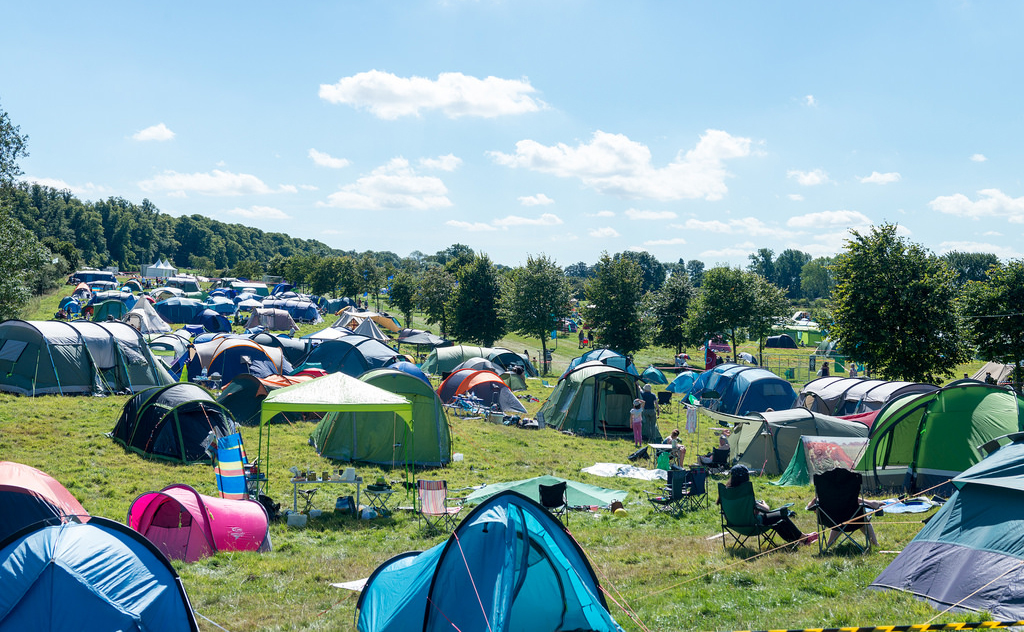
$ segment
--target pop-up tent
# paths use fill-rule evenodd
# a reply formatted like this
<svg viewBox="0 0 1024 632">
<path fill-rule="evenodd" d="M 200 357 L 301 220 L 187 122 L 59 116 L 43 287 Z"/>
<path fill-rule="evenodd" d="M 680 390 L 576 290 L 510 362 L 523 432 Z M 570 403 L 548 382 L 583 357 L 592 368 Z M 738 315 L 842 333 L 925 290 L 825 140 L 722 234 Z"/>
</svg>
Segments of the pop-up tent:
<svg viewBox="0 0 1024 632">
<path fill-rule="evenodd" d="M 124 316 L 123 321 L 132 326 L 143 334 L 146 335 L 168 333 L 172 331 L 170 325 L 160 317 L 150 301 L 144 299 L 138 301 L 132 309 Z"/>
<path fill-rule="evenodd" d="M 1016 441 L 1002 447 L 954 478 L 952 484 L 955 490 L 950 498 L 873 582 L 870 587 L 879 590 L 893 589 L 905 591 L 942 609 L 985 611 L 998 620 L 1016 620 L 1024 618 L 1024 527 L 1024 445 L 1019 435 Z"/>
<path fill-rule="evenodd" d="M 678 394 L 688 395 L 700 374 L 694 371 L 681 371 L 666 388 L 666 391 Z"/>
<path fill-rule="evenodd" d="M 654 384 L 661 385 L 668 384 L 668 380 L 663 372 L 655 366 L 651 365 L 643 371 L 640 378 L 649 384 Z"/>
<path fill-rule="evenodd" d="M 446 404 L 452 403 L 456 397 L 465 395 L 472 396 L 486 407 L 507 412 L 527 413 L 526 409 L 503 380 L 492 371 L 486 370 L 462 369 L 451 374 L 438 388 L 438 393 L 442 402 Z"/>
<path fill-rule="evenodd" d="M 865 473 L 865 485 L 877 487 L 895 487 L 901 485 L 909 492 L 928 489 L 934 494 L 936 487 L 982 460 L 979 447 L 995 438 L 1024 429 L 1024 398 L 1006 388 L 962 378 L 930 393 L 904 396 L 892 401 L 882 409 L 872 425 L 869 445 L 857 469 Z"/>
<path fill-rule="evenodd" d="M 262 403 L 259 443 L 259 459 L 265 471 L 270 472 L 270 419 L 279 413 L 294 412 L 311 412 L 328 413 L 332 412 L 391 413 L 408 426 L 413 413 L 413 404 L 404 397 L 387 391 L 342 373 L 333 373 L 310 381 L 279 389 L 269 393 Z"/>
<path fill-rule="evenodd" d="M 211 432 L 218 436 L 225 436 L 235 432 L 235 424 L 226 408 L 215 401 L 205 389 L 191 383 L 176 383 L 168 386 L 150 389 L 139 393 L 125 403 L 121 415 L 110 436 L 130 450 L 150 457 L 178 462 L 210 461 L 203 443 Z"/>
<path fill-rule="evenodd" d="M 790 383 L 764 368 L 750 367 L 727 363 L 718 366 L 701 374 L 691 390 L 691 394 L 701 399 L 704 406 L 711 410 L 732 415 L 746 415 L 752 412 L 761 412 L 771 409 L 776 411 L 790 409 L 795 405 L 797 397 Z"/>
<path fill-rule="evenodd" d="M 560 379 L 554 390 L 539 410 L 537 417 L 547 425 L 559 430 L 570 430 L 578 434 L 623 436 L 632 436 L 629 418 L 629 411 L 639 392 L 637 387 L 638 377 L 621 369 L 595 361 L 577 366 Z M 651 435 L 643 438 L 649 441 L 661 439 Z M 653 430 L 645 427 L 645 432 L 649 433 Z"/>
<path fill-rule="evenodd" d="M 263 552 L 271 550 L 268 514 L 261 503 L 251 500 L 232 500 L 202 495 L 187 484 L 169 485 L 158 492 L 148 492 L 135 499 L 128 511 L 127 524 L 151 542 L 168 558 L 182 560 L 190 563 L 222 551 L 256 551 Z"/>
<path fill-rule="evenodd" d="M 30 466 L 3 460 L 0 464 L 0 541 L 4 540 L 14 533 L 27 526 L 39 521 L 54 518 L 60 521 L 77 520 L 83 522 L 89 520 L 89 514 L 66 488 L 50 475 Z"/>
<path fill-rule="evenodd" d="M 424 552 L 406 552 L 387 561 L 372 573 L 359 596 L 357 629 L 363 632 L 404 632 L 408 630 L 578 630 L 622 632 L 609 613 L 599 582 L 584 553 L 562 525 L 536 502 L 510 490 L 484 501 L 465 517 L 448 540 Z"/>
<path fill-rule="evenodd" d="M 337 411 L 329 413 L 321 420 L 312 435 L 313 446 L 321 456 L 335 460 L 387 464 L 393 467 L 405 463 L 407 450 L 411 450 L 411 462 L 418 466 L 442 466 L 451 461 L 451 443 L 450 430 L 440 400 L 429 384 L 409 373 L 389 368 L 370 370 L 361 376 L 359 380 L 405 398 L 412 402 L 411 429 L 391 412 L 363 412 Z"/>
<path fill-rule="evenodd" d="M 816 378 L 808 383 L 801 389 L 798 398 L 798 404 L 812 411 L 830 415 L 841 416 L 853 415 L 880 409 L 889 401 L 907 393 L 924 393 L 938 390 L 938 386 L 928 384 L 900 381 L 891 381 L 835 376 Z"/>
<path fill-rule="evenodd" d="M 868 437 L 869 428 L 863 423 L 814 413 L 800 407 L 787 410 L 753 413 L 747 416 L 750 420 L 737 423 L 729 439 L 731 455 L 735 463 L 746 465 L 749 469 L 773 476 L 782 473 L 789 465 L 794 455 L 801 447 L 801 436 L 853 437 Z"/>
<path fill-rule="evenodd" d="M 180 579 L 168 560 L 150 543 L 136 532 L 112 520 L 93 516 L 88 523 L 36 523 L 0 542 L 0 587 L 0 629 L 42 631 L 75 630 L 150 630 L 199 632 L 191 606 Z"/>
</svg>

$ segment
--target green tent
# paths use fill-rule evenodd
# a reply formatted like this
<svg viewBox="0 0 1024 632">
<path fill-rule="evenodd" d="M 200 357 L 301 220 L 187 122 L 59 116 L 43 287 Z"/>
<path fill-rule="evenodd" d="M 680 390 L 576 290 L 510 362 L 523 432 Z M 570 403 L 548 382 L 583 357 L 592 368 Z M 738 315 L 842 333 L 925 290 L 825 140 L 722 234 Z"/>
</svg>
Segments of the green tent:
<svg viewBox="0 0 1024 632">
<path fill-rule="evenodd" d="M 639 378 L 621 369 L 596 361 L 580 364 L 561 378 L 552 393 L 539 410 L 537 418 L 545 424 L 559 430 L 569 430 L 578 434 L 622 436 L 632 436 L 629 418 L 629 411 L 638 395 L 637 382 Z M 659 440 L 660 436 L 653 436 L 658 430 L 645 428 L 650 436 L 644 436 L 645 440 L 652 441 Z"/>
<path fill-rule="evenodd" d="M 341 461 L 358 461 L 395 466 L 406 462 L 406 447 L 411 448 L 411 463 L 421 466 L 442 466 L 451 461 L 451 439 L 449 426 L 440 400 L 429 384 L 420 378 L 396 369 L 382 368 L 369 371 L 358 377 L 361 381 L 412 401 L 411 429 L 391 411 L 366 412 L 336 411 L 327 414 L 317 426 L 312 435 L 313 446 L 322 457 Z"/>
<path fill-rule="evenodd" d="M 503 483 L 489 484 L 467 496 L 464 502 L 471 503 L 479 503 L 491 497 L 507 490 L 515 491 L 540 503 L 539 490 L 539 485 L 552 485 L 566 481 L 566 501 L 570 507 L 589 506 L 606 506 L 617 500 L 622 501 L 629 492 L 621 490 L 613 490 L 557 477 L 546 475 L 528 479 Z"/>
<path fill-rule="evenodd" d="M 869 445 L 858 467 L 865 475 L 865 484 L 877 487 L 897 487 L 902 484 L 910 492 L 932 489 L 981 461 L 980 446 L 995 438 L 1022 430 L 1024 417 L 1024 399 L 1007 388 L 965 379 L 956 381 L 936 391 L 915 395 L 906 395 L 889 402 L 879 413 L 872 427 Z"/>
<path fill-rule="evenodd" d="M 388 413 L 393 415 L 395 424 L 401 423 L 408 425 L 413 413 L 413 404 L 405 397 L 392 393 L 339 372 L 273 391 L 264 399 L 261 408 L 259 447 L 259 459 L 266 472 L 271 472 L 270 463 L 270 429 L 269 420 L 279 413 L 290 412 L 320 412 L 325 413 L 341 411 L 367 413 Z"/>
<path fill-rule="evenodd" d="M 497 364 L 504 369 L 510 369 L 515 363 L 523 366 L 525 374 L 530 377 L 538 377 L 537 370 L 528 359 L 505 348 L 494 348 L 465 345 L 457 345 L 446 347 L 439 347 L 432 350 L 423 363 L 421 367 L 424 372 L 429 374 L 442 375 L 452 372 L 461 363 L 471 358 L 481 357 L 489 360 Z"/>
<path fill-rule="evenodd" d="M 868 437 L 847 437 L 803 436 L 801 440 L 801 446 L 796 449 L 788 466 L 777 481 L 771 481 L 770 484 L 780 486 L 799 486 L 811 484 L 815 475 L 837 468 L 852 470 L 860 460 L 867 446 Z"/>
</svg>

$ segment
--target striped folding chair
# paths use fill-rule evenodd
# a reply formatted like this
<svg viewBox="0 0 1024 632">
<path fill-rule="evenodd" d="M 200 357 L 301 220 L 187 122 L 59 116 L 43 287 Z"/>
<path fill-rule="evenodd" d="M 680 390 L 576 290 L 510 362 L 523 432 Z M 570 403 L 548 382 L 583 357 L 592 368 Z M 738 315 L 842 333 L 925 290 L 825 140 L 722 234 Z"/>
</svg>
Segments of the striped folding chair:
<svg viewBox="0 0 1024 632">
<path fill-rule="evenodd" d="M 247 484 L 244 468 L 245 456 L 240 434 L 236 433 L 217 439 L 215 470 L 216 485 L 221 498 L 241 500 L 249 499 Z"/>
<path fill-rule="evenodd" d="M 455 518 L 461 510 L 462 506 L 449 506 L 447 484 L 445 480 L 435 481 L 419 479 L 417 483 L 418 516 L 427 522 L 427 526 L 450 531 L 456 526 Z"/>
</svg>

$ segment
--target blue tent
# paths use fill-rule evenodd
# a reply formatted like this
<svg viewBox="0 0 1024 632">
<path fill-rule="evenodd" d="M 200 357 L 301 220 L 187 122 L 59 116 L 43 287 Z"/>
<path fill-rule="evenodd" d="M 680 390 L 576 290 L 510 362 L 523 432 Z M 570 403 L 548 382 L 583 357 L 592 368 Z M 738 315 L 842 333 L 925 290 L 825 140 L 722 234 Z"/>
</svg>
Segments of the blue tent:
<svg viewBox="0 0 1024 632">
<path fill-rule="evenodd" d="M 357 627 L 361 632 L 382 632 L 416 630 L 585 630 L 621 632 L 622 628 L 611 617 L 597 578 L 583 551 L 558 521 L 534 501 L 511 490 L 491 497 L 471 511 L 448 540 L 422 553 L 410 552 L 394 557 L 377 568 L 368 579 L 357 604 L 359 612 Z"/>
<path fill-rule="evenodd" d="M 429 377 L 416 365 L 407 361 L 400 361 L 388 366 L 390 368 L 402 371 L 420 379 L 429 384 L 431 383 Z"/>
<path fill-rule="evenodd" d="M 396 351 L 376 340 L 355 334 L 338 339 L 323 341 L 310 352 L 303 365 L 297 368 L 296 372 L 309 367 L 320 368 L 329 373 L 342 372 L 354 378 L 371 369 L 386 367 L 397 361 L 399 356 Z"/>
<path fill-rule="evenodd" d="M 594 349 L 583 354 L 583 355 L 572 360 L 562 376 L 563 377 L 570 372 L 577 366 L 586 362 L 595 361 L 624 370 L 635 376 L 640 376 L 631 359 L 617 352 L 610 349 Z"/>
<path fill-rule="evenodd" d="M 675 378 L 666 388 L 666 391 L 678 394 L 689 394 L 700 373 L 692 371 L 681 371 Z"/>
<path fill-rule="evenodd" d="M 228 333 L 232 331 L 231 324 L 226 317 L 213 310 L 205 309 L 195 317 L 191 324 L 195 324 L 202 325 L 205 331 L 212 333 Z"/>
<path fill-rule="evenodd" d="M 296 298 L 291 298 L 283 299 L 275 297 L 270 297 L 263 301 L 263 308 L 272 308 L 286 310 L 296 322 L 310 322 L 317 323 L 323 320 L 319 313 L 315 304 L 308 300 L 304 300 Z"/>
<path fill-rule="evenodd" d="M 162 301 L 157 302 L 154 307 L 160 317 L 166 322 L 170 324 L 190 324 L 196 322 L 196 317 L 206 308 L 201 301 L 194 299 L 179 297 L 173 297 Z"/>
<path fill-rule="evenodd" d="M 640 377 L 646 382 L 650 384 L 668 384 L 668 381 L 664 373 L 656 367 L 652 365 L 644 370 Z"/>
<path fill-rule="evenodd" d="M 0 630 L 137 630 L 198 631 L 187 595 L 176 572 L 164 556 L 143 536 L 116 522 L 92 516 L 87 523 L 48 524 L 36 523 L 12 535 L 0 544 L 0 559 L 8 561 L 0 566 L 0 614 Z"/>
<path fill-rule="evenodd" d="M 701 374 L 691 390 L 691 394 L 701 399 L 704 406 L 712 410 L 734 415 L 745 415 L 751 412 L 765 412 L 770 408 L 777 411 L 793 408 L 796 404 L 797 396 L 791 384 L 766 369 L 725 363 Z M 718 393 L 716 397 L 707 398 L 714 393 Z"/>
<path fill-rule="evenodd" d="M 232 299 L 223 295 L 214 296 L 210 295 L 205 302 L 205 307 L 221 314 L 233 314 L 236 310 L 236 304 Z"/>
</svg>

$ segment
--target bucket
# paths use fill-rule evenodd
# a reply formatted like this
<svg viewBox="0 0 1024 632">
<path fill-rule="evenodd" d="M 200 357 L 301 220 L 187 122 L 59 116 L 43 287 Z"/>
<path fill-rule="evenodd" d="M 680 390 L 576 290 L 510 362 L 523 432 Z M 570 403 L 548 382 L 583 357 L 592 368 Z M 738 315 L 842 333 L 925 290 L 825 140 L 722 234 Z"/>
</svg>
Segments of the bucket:
<svg viewBox="0 0 1024 632">
<path fill-rule="evenodd" d="M 297 513 L 289 513 L 287 517 L 287 525 L 290 527 L 300 528 L 306 526 L 308 518 L 305 514 Z"/>
</svg>

